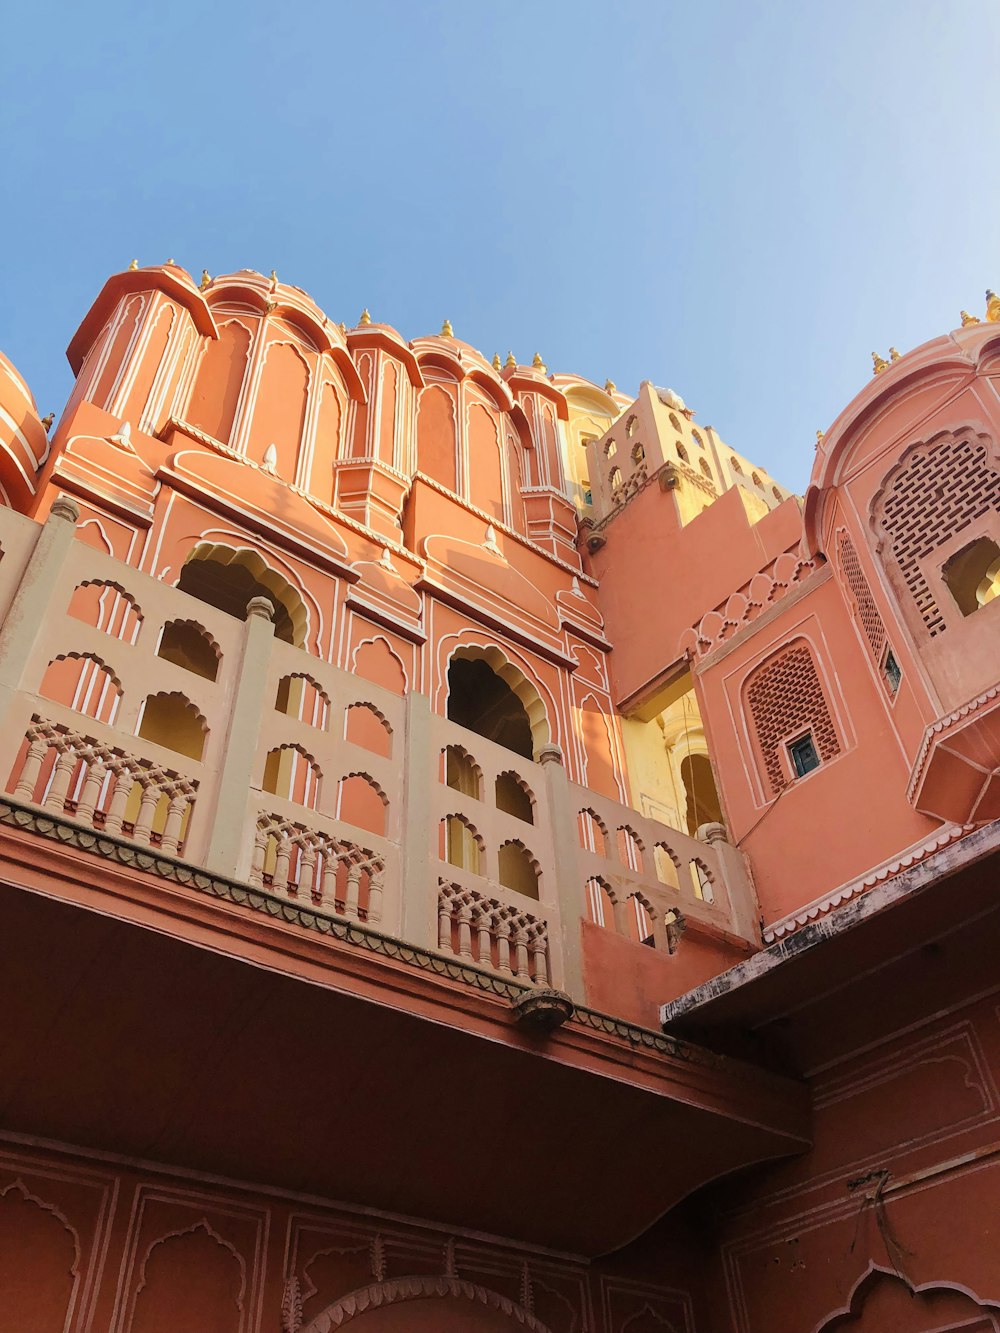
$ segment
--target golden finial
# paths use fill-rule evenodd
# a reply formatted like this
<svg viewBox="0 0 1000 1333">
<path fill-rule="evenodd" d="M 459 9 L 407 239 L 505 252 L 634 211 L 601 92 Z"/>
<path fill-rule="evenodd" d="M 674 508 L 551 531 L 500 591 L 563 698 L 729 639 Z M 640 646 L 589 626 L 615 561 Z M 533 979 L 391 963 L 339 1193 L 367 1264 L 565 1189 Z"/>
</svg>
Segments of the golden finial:
<svg viewBox="0 0 1000 1333">
<path fill-rule="evenodd" d="M 498 352 L 493 355 L 492 364 L 494 370 L 499 373 L 502 368 L 501 358 Z"/>
<path fill-rule="evenodd" d="M 532 368 L 544 374 L 546 372 L 547 368 L 541 357 L 540 353 L 536 351 L 532 360 Z"/>
<path fill-rule="evenodd" d="M 203 269 L 199 285 L 200 291 L 205 291 L 210 284 L 212 280 L 208 270 L 207 269 Z"/>
<path fill-rule="evenodd" d="M 128 267 L 130 271 L 134 271 L 138 270 L 139 266 L 138 259 L 134 258 L 130 263 Z"/>
<path fill-rule="evenodd" d="M 341 322 L 339 326 L 341 332 L 346 338 L 347 332 L 347 327 L 345 322 Z"/>
<path fill-rule="evenodd" d="M 887 368 L 889 363 L 875 352 L 872 352 L 873 370 L 873 375 L 877 375 L 881 373 Z"/>
<path fill-rule="evenodd" d="M 364 308 L 357 324 L 362 327 L 368 327 L 371 323 L 371 317 L 368 309 Z"/>
<path fill-rule="evenodd" d="M 176 266 L 176 260 L 172 257 L 167 259 L 166 266 Z"/>
<path fill-rule="evenodd" d="M 900 354 L 895 347 L 890 347 L 889 352 L 889 357 L 891 362 L 897 362 L 900 358 Z"/>
<path fill-rule="evenodd" d="M 605 383 L 605 392 L 612 395 L 617 392 L 617 387 L 614 381 L 608 378 Z"/>
<path fill-rule="evenodd" d="M 822 445 L 824 438 L 825 432 L 822 430 L 817 430 L 815 434 L 816 434 L 816 447 L 818 448 Z"/>
<path fill-rule="evenodd" d="M 986 295 L 986 318 L 988 322 L 1000 322 L 1000 299 L 993 290 L 987 288 Z"/>
<path fill-rule="evenodd" d="M 516 369 L 517 363 L 512 350 L 509 350 L 504 366 L 505 369 Z"/>
<path fill-rule="evenodd" d="M 276 271 L 273 267 L 270 273 L 270 280 L 273 287 L 277 285 L 278 281 Z"/>
<path fill-rule="evenodd" d="M 445 318 L 441 326 L 440 336 L 445 337 L 454 337 L 453 328 L 449 319 Z"/>
<path fill-rule="evenodd" d="M 966 310 L 960 310 L 961 326 L 966 327 L 974 325 L 978 325 L 980 321 L 978 317 L 972 315 Z"/>
<path fill-rule="evenodd" d="M 46 432 L 48 432 L 54 421 L 54 413 L 50 412 L 45 417 L 41 418 L 41 423 Z"/>
</svg>

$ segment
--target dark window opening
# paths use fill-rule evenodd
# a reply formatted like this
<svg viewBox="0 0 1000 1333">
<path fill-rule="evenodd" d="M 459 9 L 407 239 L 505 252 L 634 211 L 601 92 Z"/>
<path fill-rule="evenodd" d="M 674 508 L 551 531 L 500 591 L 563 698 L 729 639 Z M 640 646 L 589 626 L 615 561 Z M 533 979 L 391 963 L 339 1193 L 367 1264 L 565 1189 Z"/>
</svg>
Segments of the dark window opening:
<svg viewBox="0 0 1000 1333">
<path fill-rule="evenodd" d="M 807 734 L 788 744 L 788 750 L 796 777 L 800 778 L 819 767 L 821 761 L 811 733 Z"/>
<path fill-rule="evenodd" d="M 681 764 L 681 775 L 686 795 L 686 821 L 688 834 L 694 835 L 698 827 L 706 823 L 724 823 L 720 801 L 710 761 L 705 755 L 686 755 Z"/>
<path fill-rule="evenodd" d="M 449 664 L 447 717 L 453 722 L 531 760 L 534 752 L 530 721 L 524 705 L 508 684 L 484 660 L 454 657 Z"/>
<path fill-rule="evenodd" d="M 1000 548 L 992 539 L 983 537 L 961 550 L 944 565 L 942 572 L 945 581 L 963 616 L 969 616 L 988 602 L 995 599 L 1000 591 Z"/>
<path fill-rule="evenodd" d="M 889 687 L 890 693 L 895 694 L 901 682 L 902 674 L 901 669 L 890 647 L 886 653 L 882 668 L 885 679 Z"/>
<path fill-rule="evenodd" d="M 274 632 L 276 637 L 290 643 L 296 642 L 296 634 L 289 611 L 273 591 L 259 581 L 249 569 L 235 561 L 226 564 L 211 558 L 192 558 L 183 566 L 177 586 L 183 591 L 214 607 L 241 620 L 246 620 L 248 602 L 255 597 L 264 597 L 274 605 Z"/>
</svg>

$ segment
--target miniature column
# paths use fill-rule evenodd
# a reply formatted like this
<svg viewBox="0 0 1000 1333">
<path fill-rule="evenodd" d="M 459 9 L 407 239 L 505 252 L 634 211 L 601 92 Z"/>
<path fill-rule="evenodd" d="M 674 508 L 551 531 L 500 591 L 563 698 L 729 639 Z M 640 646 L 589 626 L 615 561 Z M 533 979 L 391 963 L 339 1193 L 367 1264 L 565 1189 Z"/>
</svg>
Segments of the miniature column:
<svg viewBox="0 0 1000 1333">
<path fill-rule="evenodd" d="M 255 597 L 248 603 L 242 660 L 233 695 L 227 736 L 220 764 L 216 801 L 207 842 L 190 848 L 191 859 L 200 859 L 210 871 L 224 875 L 248 880 L 253 858 L 257 810 L 248 822 L 247 809 L 258 745 L 261 719 L 267 702 L 265 698 L 273 639 L 273 605 L 267 598 Z"/>
<path fill-rule="evenodd" d="M 579 858 L 575 811 L 571 799 L 561 749 L 556 745 L 545 745 L 539 752 L 537 758 L 544 771 L 555 858 L 556 888 L 559 906 L 559 923 L 562 959 L 561 986 L 575 1002 L 584 1003 L 586 998 L 583 980 L 581 921 L 584 910 L 584 888 L 578 873 Z"/>
<path fill-rule="evenodd" d="M 742 854 L 739 849 L 727 841 L 726 827 L 718 823 L 708 823 L 700 826 L 696 832 L 696 837 L 710 846 L 715 853 L 724 888 L 729 900 L 730 925 L 734 933 L 758 946 L 761 942 L 760 933 L 760 910 L 755 890 Z"/>
<path fill-rule="evenodd" d="M 406 729 L 403 783 L 404 800 L 401 857 L 401 898 L 399 934 L 409 943 L 433 949 L 437 944 L 437 922 L 438 890 L 436 868 L 432 860 L 432 838 L 436 838 L 436 829 L 431 829 L 431 792 L 437 776 L 432 770 L 434 760 L 431 743 L 431 709 L 429 697 L 411 692 L 407 697 Z"/>
</svg>

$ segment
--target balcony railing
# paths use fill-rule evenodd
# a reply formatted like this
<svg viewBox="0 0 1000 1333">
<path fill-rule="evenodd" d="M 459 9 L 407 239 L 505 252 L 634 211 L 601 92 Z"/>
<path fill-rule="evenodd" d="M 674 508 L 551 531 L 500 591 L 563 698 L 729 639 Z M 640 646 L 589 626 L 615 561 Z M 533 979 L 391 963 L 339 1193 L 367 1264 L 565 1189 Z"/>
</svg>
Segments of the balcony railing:
<svg viewBox="0 0 1000 1333">
<path fill-rule="evenodd" d="M 275 638 L 266 604 L 252 603 L 244 623 L 75 539 L 73 505 L 59 500 L 44 527 L 10 511 L 0 511 L 0 760 L 8 794 L 97 832 L 129 840 L 325 914 L 354 921 L 521 982 L 564 987 L 581 1000 L 580 919 L 608 913 L 601 923 L 672 952 L 684 925 L 749 940 L 753 929 L 752 899 L 738 854 L 724 843 L 718 825 L 696 840 L 566 780 L 558 750 L 550 746 L 535 763 L 432 713 L 426 696 L 401 697 Z M 163 627 L 173 622 L 191 623 L 211 646 L 217 666 L 214 680 L 158 655 Z M 169 696 L 184 715 L 183 737 L 145 726 L 149 699 Z M 99 609 L 92 624 L 81 618 L 81 600 Z"/>
</svg>

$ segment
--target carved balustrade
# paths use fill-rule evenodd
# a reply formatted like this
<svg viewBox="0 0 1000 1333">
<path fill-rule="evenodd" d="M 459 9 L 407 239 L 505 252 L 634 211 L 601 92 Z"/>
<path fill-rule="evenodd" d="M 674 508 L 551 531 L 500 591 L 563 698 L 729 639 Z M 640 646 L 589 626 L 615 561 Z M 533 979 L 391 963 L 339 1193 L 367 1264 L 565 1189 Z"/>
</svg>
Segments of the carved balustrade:
<svg viewBox="0 0 1000 1333">
<path fill-rule="evenodd" d="M 369 923 L 422 947 L 441 947 L 481 966 L 582 992 L 578 933 L 588 879 L 599 878 L 617 904 L 640 894 L 664 948 L 675 942 L 682 920 L 749 938 L 735 905 L 745 889 L 744 917 L 753 899 L 734 850 L 717 840 L 697 841 L 567 781 L 558 750 L 540 743 L 537 763 L 440 717 L 424 695 L 399 696 L 273 637 L 268 603 L 252 602 L 245 623 L 76 539 L 68 500 L 42 527 L 7 510 L 0 513 L 0 758 L 12 796 L 88 828 L 160 850 L 217 874 L 333 915 Z M 77 696 L 41 697 L 50 664 L 70 657 L 100 660 L 113 675 L 121 706 L 92 717 Z M 154 692 L 182 693 L 196 711 L 205 735 L 201 759 L 174 750 L 169 730 L 142 737 L 145 702 Z M 159 655 L 162 627 L 172 620 L 201 626 L 219 660 L 214 681 Z M 68 612 L 77 590 L 99 582 L 129 610 L 96 625 Z M 577 846 L 577 811 L 593 809 L 608 831 L 607 847 Z M 619 857 L 613 844 L 618 827 L 631 827 L 645 848 L 641 866 Z M 452 746 L 468 757 L 471 781 L 449 781 L 445 753 Z M 677 872 L 668 884 L 655 877 L 653 848 L 667 847 Z M 470 836 L 461 855 L 448 820 L 459 820 Z M 352 726 L 358 708 L 364 725 Z"/>
<path fill-rule="evenodd" d="M 472 963 L 538 986 L 550 985 L 548 924 L 546 920 L 456 882 L 440 880 L 438 893 L 439 949 L 467 963 Z"/>
<path fill-rule="evenodd" d="M 58 816 L 68 816 L 88 827 L 175 855 L 181 854 L 198 787 L 197 782 L 90 736 L 34 715 L 17 755 L 11 775 L 15 799 L 36 804 Z"/>
<path fill-rule="evenodd" d="M 249 880 L 252 885 L 331 914 L 375 925 L 382 923 L 385 863 L 366 848 L 263 810 L 257 822 Z"/>
</svg>

